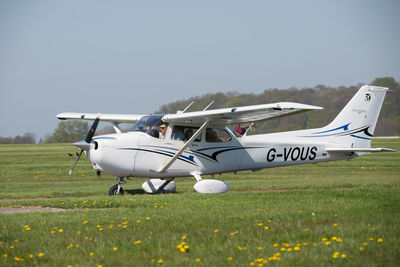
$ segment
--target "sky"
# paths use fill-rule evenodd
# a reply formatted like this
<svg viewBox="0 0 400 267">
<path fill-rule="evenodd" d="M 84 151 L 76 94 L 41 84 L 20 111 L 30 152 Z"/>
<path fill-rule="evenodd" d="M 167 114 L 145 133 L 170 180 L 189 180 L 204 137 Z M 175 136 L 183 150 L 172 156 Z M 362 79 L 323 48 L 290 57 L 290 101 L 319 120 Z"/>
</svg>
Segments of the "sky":
<svg viewBox="0 0 400 267">
<path fill-rule="evenodd" d="M 268 88 L 313 87 L 319 84 L 336 87 L 369 83 L 378 77 L 393 77 L 400 82 L 400 15 L 400 0 L 359 0 L 245 1 L 225 0 L 179 1 L 61 0 L 57 1 L 27 0 L 0 0 L 0 137 L 15 136 L 30 132 L 35 133 L 38 139 L 53 133 L 58 124 L 57 114 L 63 112 L 73 112 L 147 114 L 157 111 L 163 104 L 215 92 L 261 93 Z"/>
</svg>

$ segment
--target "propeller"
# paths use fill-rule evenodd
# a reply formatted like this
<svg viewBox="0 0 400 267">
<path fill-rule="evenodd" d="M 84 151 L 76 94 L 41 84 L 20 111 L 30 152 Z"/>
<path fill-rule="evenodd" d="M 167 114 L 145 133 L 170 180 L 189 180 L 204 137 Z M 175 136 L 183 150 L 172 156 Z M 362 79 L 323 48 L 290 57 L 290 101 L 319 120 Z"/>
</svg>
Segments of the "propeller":
<svg viewBox="0 0 400 267">
<path fill-rule="evenodd" d="M 90 143 L 93 137 L 97 127 L 100 120 L 100 113 L 99 113 L 91 127 L 85 139 L 86 140 L 82 140 L 76 143 L 74 143 L 74 145 L 80 148 L 81 148 L 81 150 L 79 154 L 77 154 L 78 156 L 72 167 L 69 171 L 69 175 L 71 175 L 73 170 L 74 169 L 82 154 L 84 150 L 87 151 L 89 151 L 90 147 Z"/>
</svg>

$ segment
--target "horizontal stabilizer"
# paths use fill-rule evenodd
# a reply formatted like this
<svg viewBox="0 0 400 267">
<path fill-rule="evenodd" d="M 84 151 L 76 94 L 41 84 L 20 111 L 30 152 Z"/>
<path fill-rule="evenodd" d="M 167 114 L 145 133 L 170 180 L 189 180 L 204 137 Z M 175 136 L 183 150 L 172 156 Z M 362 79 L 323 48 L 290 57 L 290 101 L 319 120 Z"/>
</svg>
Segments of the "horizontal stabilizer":
<svg viewBox="0 0 400 267">
<path fill-rule="evenodd" d="M 398 152 L 398 151 L 393 149 L 387 148 L 327 148 L 326 151 L 329 152 L 336 152 L 340 153 L 340 152 L 344 153 L 348 153 L 367 152 Z"/>
</svg>

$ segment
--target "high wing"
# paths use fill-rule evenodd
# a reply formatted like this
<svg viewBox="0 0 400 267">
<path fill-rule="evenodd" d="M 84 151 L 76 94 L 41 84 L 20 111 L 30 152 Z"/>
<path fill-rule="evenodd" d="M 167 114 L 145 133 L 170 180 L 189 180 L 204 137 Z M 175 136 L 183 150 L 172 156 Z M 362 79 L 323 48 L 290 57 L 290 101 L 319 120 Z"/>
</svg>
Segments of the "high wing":
<svg viewBox="0 0 400 267">
<path fill-rule="evenodd" d="M 165 122 L 199 126 L 207 121 L 212 125 L 217 125 L 221 126 L 225 125 L 243 123 L 254 122 L 273 119 L 291 115 L 313 110 L 321 110 L 322 107 L 290 102 L 279 102 L 277 103 L 267 104 L 247 106 L 231 108 L 227 108 L 203 111 L 200 111 L 165 115 L 162 119 Z"/>
<path fill-rule="evenodd" d="M 139 120 L 146 115 L 132 114 L 101 114 L 101 121 L 107 121 L 115 123 L 130 123 L 135 122 Z M 65 120 L 69 119 L 76 120 L 94 120 L 97 118 L 98 114 L 94 113 L 84 113 L 64 112 L 66 113 L 61 113 L 57 115 L 57 118 L 61 120 Z"/>
</svg>

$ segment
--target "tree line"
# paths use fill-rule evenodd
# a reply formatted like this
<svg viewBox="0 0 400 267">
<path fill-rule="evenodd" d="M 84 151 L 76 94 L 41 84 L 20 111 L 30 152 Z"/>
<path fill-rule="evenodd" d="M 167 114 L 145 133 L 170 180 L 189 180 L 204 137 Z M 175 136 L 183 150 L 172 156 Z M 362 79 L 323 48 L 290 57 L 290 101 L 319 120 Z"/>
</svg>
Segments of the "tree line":
<svg viewBox="0 0 400 267">
<path fill-rule="evenodd" d="M 295 88 L 285 89 L 268 89 L 259 94 L 241 94 L 236 92 L 208 94 L 170 103 L 162 106 L 156 113 L 176 113 L 177 110 L 182 110 L 192 102 L 194 102 L 189 111 L 202 110 L 212 101 L 214 101 L 210 109 L 217 108 L 233 107 L 280 102 L 296 102 L 313 105 L 320 106 L 324 108 L 323 110 L 309 112 L 258 123 L 252 129 L 252 133 L 265 133 L 296 130 L 310 128 L 316 128 L 324 126 L 331 122 L 363 84 L 358 84 L 360 85 L 347 87 L 343 86 L 337 88 L 318 85 L 313 88 L 307 88 L 299 89 Z M 374 134 L 376 136 L 387 136 L 400 135 L 400 83 L 391 77 L 384 77 L 382 78 L 376 78 L 371 84 L 377 86 L 384 86 L 390 89 L 386 95 Z"/>
<path fill-rule="evenodd" d="M 202 110 L 209 104 L 214 101 L 210 108 L 211 109 L 233 107 L 280 102 L 296 102 L 324 107 L 324 110 L 308 112 L 273 120 L 257 123 L 252 128 L 251 133 L 266 133 L 322 127 L 334 119 L 339 112 L 347 103 L 362 85 L 346 87 L 342 86 L 337 88 L 318 85 L 313 88 L 267 89 L 259 94 L 242 94 L 235 92 L 208 94 L 174 102 L 164 105 L 155 113 L 163 114 L 168 113 L 175 113 L 179 110 L 182 110 L 192 102 L 195 102 L 188 111 L 195 111 Z M 386 96 L 374 134 L 376 136 L 389 136 L 400 135 L 400 83 L 391 77 L 384 77 L 382 78 L 377 78 L 371 83 L 372 85 L 388 87 L 390 89 Z M 58 126 L 52 134 L 48 135 L 38 143 L 71 143 L 76 142 L 85 138 L 89 130 L 89 123 L 81 121 L 61 121 Z M 0 144 L 35 144 L 35 135 L 32 133 L 27 133 L 22 136 L 10 137 L 0 137 Z M 114 132 L 113 127 L 106 127 L 97 131 L 97 134 L 105 134 Z"/>
</svg>

